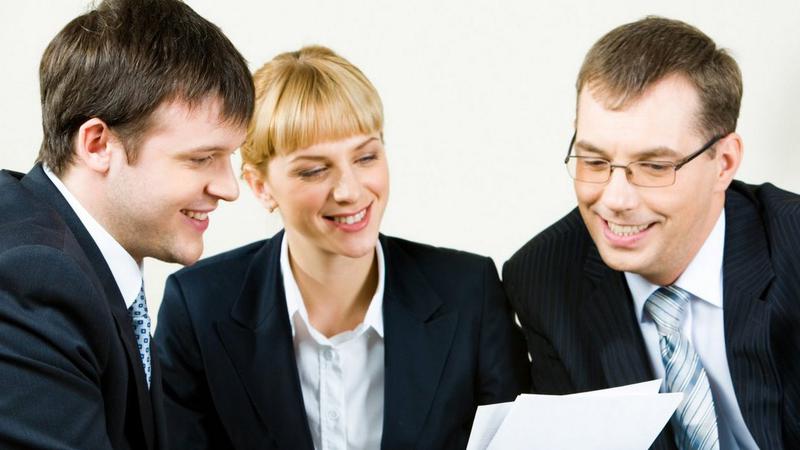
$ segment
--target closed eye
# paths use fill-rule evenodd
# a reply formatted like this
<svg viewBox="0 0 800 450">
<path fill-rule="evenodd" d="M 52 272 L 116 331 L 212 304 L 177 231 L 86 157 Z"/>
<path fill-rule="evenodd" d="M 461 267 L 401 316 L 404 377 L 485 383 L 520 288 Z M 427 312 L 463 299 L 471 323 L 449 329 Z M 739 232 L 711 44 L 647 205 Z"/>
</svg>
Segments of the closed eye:
<svg viewBox="0 0 800 450">
<path fill-rule="evenodd" d="M 670 170 L 674 167 L 674 163 L 659 161 L 640 161 L 635 163 L 642 168 L 651 172 L 665 172 Z"/>
<path fill-rule="evenodd" d="M 356 161 L 361 164 L 366 164 L 378 159 L 377 155 L 375 154 L 367 154 L 358 158 Z"/>
<path fill-rule="evenodd" d="M 195 164 L 200 165 L 206 165 L 211 163 L 214 159 L 214 155 L 209 155 L 202 157 L 190 158 L 190 161 Z"/>
<path fill-rule="evenodd" d="M 589 169 L 598 170 L 605 170 L 608 166 L 611 163 L 605 159 L 599 158 L 581 157 L 579 161 L 583 166 Z"/>
<path fill-rule="evenodd" d="M 302 179 L 311 180 L 320 177 L 327 171 L 327 167 L 321 166 L 317 167 L 308 169 L 299 170 L 295 173 Z"/>
</svg>

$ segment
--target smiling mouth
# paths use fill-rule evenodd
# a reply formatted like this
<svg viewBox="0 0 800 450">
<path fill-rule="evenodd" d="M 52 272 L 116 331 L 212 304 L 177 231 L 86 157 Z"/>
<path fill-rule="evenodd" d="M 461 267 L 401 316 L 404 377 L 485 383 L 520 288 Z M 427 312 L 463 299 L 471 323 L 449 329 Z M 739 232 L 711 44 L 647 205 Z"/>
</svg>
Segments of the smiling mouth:
<svg viewBox="0 0 800 450">
<path fill-rule="evenodd" d="M 649 228 L 653 224 L 633 225 L 624 225 L 618 224 L 608 221 L 606 221 L 609 230 L 615 235 L 621 237 L 627 237 L 635 235 Z"/>
<path fill-rule="evenodd" d="M 364 220 L 366 216 L 367 211 L 368 207 L 361 210 L 354 214 L 350 215 L 328 216 L 323 216 L 328 220 L 332 221 L 338 224 L 343 224 L 350 225 L 358 223 Z"/>
<path fill-rule="evenodd" d="M 185 209 L 180 211 L 181 213 L 190 218 L 193 219 L 203 221 L 201 220 L 205 220 L 208 218 L 209 212 L 203 212 L 187 210 L 186 211 Z"/>
</svg>

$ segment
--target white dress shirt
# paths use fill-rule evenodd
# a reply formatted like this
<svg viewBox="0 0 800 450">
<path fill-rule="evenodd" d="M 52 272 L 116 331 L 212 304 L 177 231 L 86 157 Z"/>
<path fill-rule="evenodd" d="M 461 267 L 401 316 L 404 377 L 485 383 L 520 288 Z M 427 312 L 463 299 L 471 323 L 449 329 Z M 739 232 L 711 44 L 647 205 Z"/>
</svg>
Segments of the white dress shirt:
<svg viewBox="0 0 800 450">
<path fill-rule="evenodd" d="M 384 351 L 382 307 L 385 271 L 383 254 L 380 242 L 375 246 L 378 265 L 378 285 L 362 323 L 352 330 L 327 338 L 310 324 L 307 311 L 290 266 L 287 240 L 284 235 L 281 245 L 280 261 L 288 312 L 292 331 L 296 360 L 305 408 L 314 446 L 318 450 L 345 450 L 376 449 L 380 448 L 383 426 L 384 394 Z"/>
<path fill-rule="evenodd" d="M 720 449 L 754 449 L 758 448 L 745 424 L 735 396 L 726 354 L 723 313 L 723 258 L 725 234 L 725 215 L 723 210 L 711 233 L 689 265 L 674 284 L 691 294 L 690 305 L 682 322 L 682 333 L 692 344 L 702 363 L 708 377 L 713 396 L 718 425 Z M 658 334 L 655 323 L 649 315 L 644 313 L 644 304 L 648 297 L 660 287 L 648 281 L 640 275 L 626 272 L 625 276 L 634 301 L 636 313 L 654 373 L 659 378 L 664 378 L 664 366 L 662 361 Z"/>
<path fill-rule="evenodd" d="M 143 280 L 141 267 L 130 255 L 90 214 L 80 203 L 57 176 L 46 166 L 43 166 L 44 172 L 52 182 L 73 210 L 99 249 L 108 266 L 124 300 L 126 308 L 130 308 L 135 301 L 142 287 Z"/>
</svg>

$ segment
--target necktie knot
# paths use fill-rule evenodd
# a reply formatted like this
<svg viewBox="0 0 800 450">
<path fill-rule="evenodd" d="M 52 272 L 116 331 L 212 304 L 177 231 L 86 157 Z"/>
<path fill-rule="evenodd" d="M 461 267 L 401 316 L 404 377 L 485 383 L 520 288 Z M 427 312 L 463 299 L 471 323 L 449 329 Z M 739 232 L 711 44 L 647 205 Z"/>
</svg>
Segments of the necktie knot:
<svg viewBox="0 0 800 450">
<path fill-rule="evenodd" d="M 151 324 L 147 309 L 144 287 L 143 284 L 134 302 L 128 310 L 132 323 L 135 338 L 136 338 L 138 350 L 143 366 L 148 386 L 150 386 L 151 378 L 150 330 Z"/>
<path fill-rule="evenodd" d="M 680 332 L 680 325 L 686 310 L 687 305 L 689 304 L 690 294 L 686 291 L 676 286 L 665 286 L 658 289 L 647 299 L 644 306 L 646 310 L 654 321 L 659 334 L 665 336 Z"/>
</svg>

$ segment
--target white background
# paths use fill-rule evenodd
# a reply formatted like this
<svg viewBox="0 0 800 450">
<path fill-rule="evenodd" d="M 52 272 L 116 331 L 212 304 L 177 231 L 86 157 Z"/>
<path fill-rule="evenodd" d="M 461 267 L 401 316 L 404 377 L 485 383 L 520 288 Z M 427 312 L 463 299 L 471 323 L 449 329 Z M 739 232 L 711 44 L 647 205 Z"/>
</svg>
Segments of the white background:
<svg viewBox="0 0 800 450">
<path fill-rule="evenodd" d="M 574 81 L 586 50 L 602 35 L 617 25 L 652 14 L 685 20 L 701 29 L 735 56 L 743 72 L 745 92 L 738 129 L 745 142 L 745 160 L 737 178 L 753 183 L 771 182 L 790 191 L 800 192 L 800 151 L 794 138 L 800 124 L 800 1 L 671 1 L 539 2 L 520 0 L 470 2 L 460 1 L 245 0 L 187 0 L 196 11 L 221 27 L 255 69 L 278 53 L 315 43 L 327 45 L 361 68 L 382 95 L 386 118 L 385 135 L 390 163 L 392 195 L 382 228 L 385 233 L 442 246 L 453 247 L 491 256 L 499 266 L 522 244 L 575 206 L 572 185 L 561 161 L 571 136 L 575 101 Z M 68 21 L 89 8 L 84 0 L 4 0 L 0 6 L 0 78 L 0 167 L 23 171 L 30 169 L 41 142 L 38 72 L 39 59 L 48 42 Z M 238 202 L 220 205 L 206 234 L 205 257 L 273 234 L 282 227 L 277 213 L 269 217 L 243 183 Z M 148 259 L 145 264 L 146 286 L 152 317 L 159 305 L 166 276 L 180 267 Z"/>
</svg>

